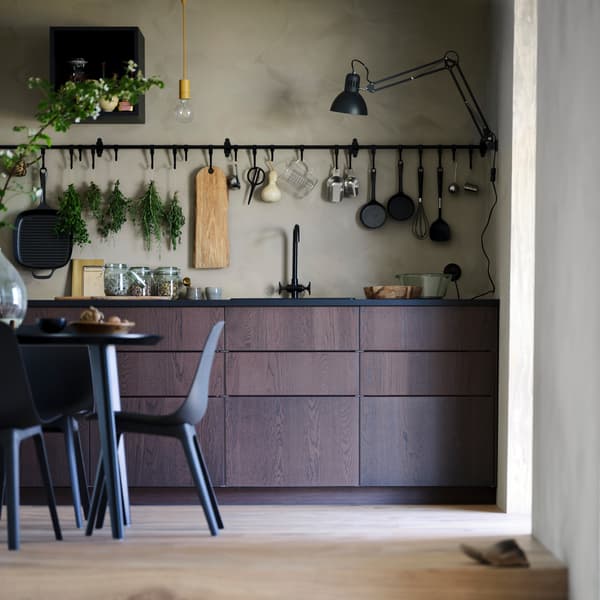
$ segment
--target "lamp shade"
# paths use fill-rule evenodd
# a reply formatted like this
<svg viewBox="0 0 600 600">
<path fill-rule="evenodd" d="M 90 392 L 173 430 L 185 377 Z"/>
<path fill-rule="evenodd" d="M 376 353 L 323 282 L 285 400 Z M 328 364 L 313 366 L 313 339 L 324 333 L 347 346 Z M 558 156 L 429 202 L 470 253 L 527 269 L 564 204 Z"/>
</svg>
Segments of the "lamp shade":
<svg viewBox="0 0 600 600">
<path fill-rule="evenodd" d="M 354 73 L 347 73 L 345 80 L 344 91 L 339 94 L 334 100 L 330 109 L 331 111 L 357 115 L 368 115 L 367 105 L 359 92 L 360 78 L 358 74 Z"/>
</svg>

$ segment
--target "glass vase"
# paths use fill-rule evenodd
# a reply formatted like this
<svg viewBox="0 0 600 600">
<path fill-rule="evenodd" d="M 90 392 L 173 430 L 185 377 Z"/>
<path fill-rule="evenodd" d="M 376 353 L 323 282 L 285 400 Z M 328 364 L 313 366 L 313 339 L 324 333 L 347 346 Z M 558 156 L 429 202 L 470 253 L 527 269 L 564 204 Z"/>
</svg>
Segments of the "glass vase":
<svg viewBox="0 0 600 600">
<path fill-rule="evenodd" d="M 16 328 L 20 326 L 25 316 L 27 308 L 27 290 L 24 281 L 16 269 L 4 255 L 0 248 L 0 320 L 14 328 Z"/>
</svg>

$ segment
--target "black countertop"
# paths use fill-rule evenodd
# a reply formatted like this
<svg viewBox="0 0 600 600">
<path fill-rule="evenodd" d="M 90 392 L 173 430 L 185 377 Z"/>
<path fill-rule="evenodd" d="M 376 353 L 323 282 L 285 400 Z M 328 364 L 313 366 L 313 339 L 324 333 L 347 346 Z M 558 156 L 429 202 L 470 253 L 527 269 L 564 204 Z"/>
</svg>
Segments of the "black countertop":
<svg viewBox="0 0 600 600">
<path fill-rule="evenodd" d="M 494 306 L 499 305 L 499 299 L 460 300 L 456 299 L 392 299 L 376 300 L 361 298 L 347 298 L 309 297 L 297 299 L 279 298 L 237 298 L 218 300 L 158 300 L 154 299 L 144 300 L 124 300 L 113 297 L 109 299 L 99 298 L 87 299 L 61 300 L 47 299 L 29 300 L 28 305 L 32 307 L 86 307 L 92 305 L 99 307 L 229 307 L 237 306 L 244 307 L 294 307 L 343 306 L 357 307 L 366 306 Z"/>
</svg>

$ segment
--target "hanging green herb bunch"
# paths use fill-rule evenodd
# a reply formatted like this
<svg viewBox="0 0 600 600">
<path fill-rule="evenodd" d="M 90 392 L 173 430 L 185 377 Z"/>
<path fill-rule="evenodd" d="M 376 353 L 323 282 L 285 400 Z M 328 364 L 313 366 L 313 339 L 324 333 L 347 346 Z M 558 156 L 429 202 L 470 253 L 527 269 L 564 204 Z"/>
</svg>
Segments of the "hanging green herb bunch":
<svg viewBox="0 0 600 600">
<path fill-rule="evenodd" d="M 82 246 L 91 242 L 87 229 L 86 223 L 82 216 L 82 204 L 80 196 L 73 184 L 70 184 L 65 192 L 59 199 L 59 205 L 57 217 L 56 232 L 61 235 L 70 235 L 74 244 Z"/>
<path fill-rule="evenodd" d="M 131 206 L 131 200 L 122 193 L 120 189 L 120 181 L 116 180 L 98 219 L 98 232 L 102 238 L 106 238 L 111 234 L 117 234 L 127 219 L 127 214 Z"/>
<path fill-rule="evenodd" d="M 93 182 L 90 183 L 85 193 L 83 205 L 86 212 L 97 220 L 100 220 L 102 215 L 102 194 L 100 188 Z"/>
<path fill-rule="evenodd" d="M 178 194 L 176 191 L 173 196 L 167 199 L 163 211 L 163 225 L 168 245 L 174 251 L 181 242 L 182 232 L 185 221 L 183 211 L 178 199 Z"/>
<path fill-rule="evenodd" d="M 153 241 L 160 242 L 162 236 L 163 216 L 163 203 L 153 181 L 151 181 L 146 191 L 142 196 L 132 203 L 130 213 L 134 222 L 139 228 L 144 242 L 144 246 L 147 251 L 151 250 Z"/>
</svg>

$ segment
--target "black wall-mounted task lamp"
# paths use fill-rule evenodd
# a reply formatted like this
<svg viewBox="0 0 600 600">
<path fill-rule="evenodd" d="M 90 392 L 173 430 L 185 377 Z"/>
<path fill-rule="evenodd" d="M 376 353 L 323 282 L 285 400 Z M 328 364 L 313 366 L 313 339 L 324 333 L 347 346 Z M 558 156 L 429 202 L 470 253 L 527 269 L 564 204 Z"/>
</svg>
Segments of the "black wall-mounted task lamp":
<svg viewBox="0 0 600 600">
<path fill-rule="evenodd" d="M 331 106 L 330 111 L 359 115 L 368 115 L 366 102 L 360 94 L 360 90 L 372 93 L 445 70 L 448 71 L 480 135 L 480 152 L 483 157 L 488 150 L 495 150 L 497 145 L 496 135 L 492 132 L 472 91 L 459 64 L 458 54 L 454 51 L 448 51 L 440 59 L 397 73 L 375 81 L 369 80 L 369 70 L 363 62 L 357 59 L 351 61 L 352 72 L 346 75 L 344 90 L 336 97 Z M 367 87 L 360 88 L 360 77 L 356 72 L 354 67 L 355 63 L 362 65 L 366 72 Z"/>
</svg>

